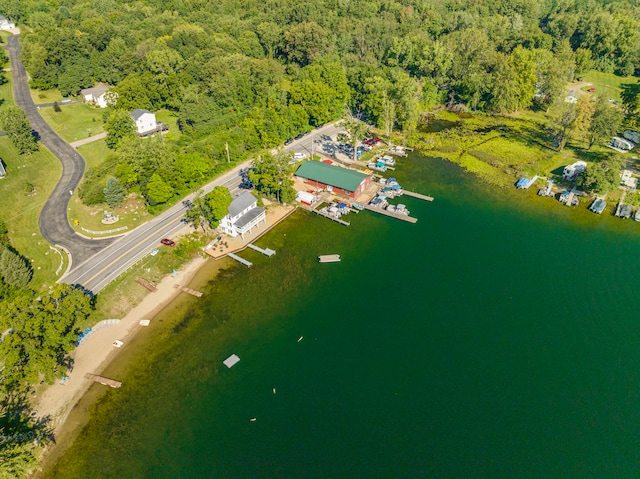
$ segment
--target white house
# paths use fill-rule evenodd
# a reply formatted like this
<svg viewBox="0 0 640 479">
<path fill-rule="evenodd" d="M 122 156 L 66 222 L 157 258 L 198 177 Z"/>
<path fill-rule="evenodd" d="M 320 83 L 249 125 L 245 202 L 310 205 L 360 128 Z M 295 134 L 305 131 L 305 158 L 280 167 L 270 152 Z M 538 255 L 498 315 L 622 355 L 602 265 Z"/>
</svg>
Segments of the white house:
<svg viewBox="0 0 640 479">
<path fill-rule="evenodd" d="M 563 179 L 572 181 L 576 179 L 579 174 L 586 170 L 587 164 L 583 161 L 578 161 L 573 164 L 566 166 L 563 171 Z"/>
<path fill-rule="evenodd" d="M 15 28 L 15 24 L 3 16 L 0 16 L 0 30 L 10 30 Z"/>
<path fill-rule="evenodd" d="M 6 175 L 6 171 L 4 167 L 4 165 L 1 159 L 0 160 L 0 179 L 4 178 Z"/>
<path fill-rule="evenodd" d="M 147 110 L 143 109 L 135 109 L 130 115 L 133 119 L 135 123 L 137 131 L 140 136 L 144 136 L 151 133 L 157 131 L 158 124 L 156 120 L 155 114 Z"/>
<path fill-rule="evenodd" d="M 107 99 L 105 95 L 109 90 L 110 87 L 108 85 L 101 83 L 97 83 L 94 87 L 81 90 L 81 94 L 85 102 L 97 105 L 101 108 L 106 108 L 108 105 Z"/>
<path fill-rule="evenodd" d="M 232 201 L 228 208 L 228 213 L 220 222 L 219 228 L 225 233 L 233 237 L 241 236 L 244 240 L 244 234 L 248 232 L 262 221 L 266 222 L 266 213 L 264 208 L 258 207 L 256 198 L 250 192 L 244 192 Z"/>
</svg>

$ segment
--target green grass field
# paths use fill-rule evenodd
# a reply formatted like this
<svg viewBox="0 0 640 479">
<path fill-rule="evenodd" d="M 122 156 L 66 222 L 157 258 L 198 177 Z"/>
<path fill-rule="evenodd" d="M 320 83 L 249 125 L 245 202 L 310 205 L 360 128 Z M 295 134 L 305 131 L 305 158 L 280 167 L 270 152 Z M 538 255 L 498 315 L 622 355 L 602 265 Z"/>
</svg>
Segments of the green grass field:
<svg viewBox="0 0 640 479">
<path fill-rule="evenodd" d="M 56 102 L 60 102 L 64 99 L 59 90 L 56 89 L 52 90 L 43 90 L 31 89 L 30 92 L 33 100 L 35 104 L 50 103 Z"/>
<path fill-rule="evenodd" d="M 60 112 L 55 112 L 53 107 L 46 107 L 40 108 L 40 113 L 47 123 L 67 142 L 72 142 L 86 138 L 95 135 L 104 131 L 102 116 L 102 110 L 94 108 L 82 103 L 73 104 L 62 106 Z"/>
<path fill-rule="evenodd" d="M 622 77 L 609 73 L 604 73 L 593 70 L 581 77 L 583 81 L 591 83 L 596 90 L 594 94 L 602 97 L 606 99 L 620 100 L 621 84 L 634 84 L 638 82 L 638 78 L 632 76 Z M 584 87 L 585 91 L 591 87 Z"/>
<path fill-rule="evenodd" d="M 109 154 L 114 152 L 107 147 L 104 139 L 101 139 L 82 146 L 78 147 L 78 152 L 84 157 L 86 164 L 86 171 L 87 171 L 96 166 L 100 165 L 106 159 Z"/>
<path fill-rule="evenodd" d="M 6 177 L 0 181 L 0 190 L 5 206 L 11 206 L 0 209 L 0 217 L 8 227 L 12 245 L 22 254 L 31 260 L 35 275 L 30 286 L 36 289 L 42 289 L 54 283 L 66 269 L 66 254 L 60 255 L 51 249 L 40 233 L 38 223 L 39 214 L 47 199 L 53 190 L 61 174 L 61 164 L 52 154 L 41 145 L 39 151 L 31 155 L 19 155 L 7 137 L 0 137 L 0 149 L 7 171 Z M 29 183 L 34 186 L 35 192 L 31 195 L 27 193 Z M 61 258 L 64 258 L 64 266 L 57 275 L 56 273 L 61 264 Z"/>
<path fill-rule="evenodd" d="M 0 109 L 10 106 L 12 106 L 15 104 L 13 96 L 12 87 L 12 79 L 11 72 L 4 72 L 3 74 L 5 79 L 7 80 L 5 84 L 0 85 Z"/>
<path fill-rule="evenodd" d="M 175 112 L 170 111 L 165 109 L 162 109 L 156 112 L 156 120 L 169 126 L 169 133 L 174 139 L 178 139 L 181 135 L 180 131 L 177 124 L 178 117 Z"/>
</svg>

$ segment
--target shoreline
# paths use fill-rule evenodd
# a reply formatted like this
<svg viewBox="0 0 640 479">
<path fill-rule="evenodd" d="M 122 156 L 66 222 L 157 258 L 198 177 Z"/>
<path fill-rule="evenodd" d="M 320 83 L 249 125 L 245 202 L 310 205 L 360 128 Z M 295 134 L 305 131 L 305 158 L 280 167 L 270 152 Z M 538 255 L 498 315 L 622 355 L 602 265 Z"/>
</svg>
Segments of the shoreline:
<svg viewBox="0 0 640 479">
<path fill-rule="evenodd" d="M 73 368 L 68 375 L 69 379 L 63 384 L 57 382 L 47 387 L 33 407 L 39 418 L 49 418 L 54 440 L 43 448 L 31 477 L 38 477 L 50 466 L 49 461 L 55 461 L 57 456 L 55 452 L 62 444 L 59 439 L 73 440 L 79 430 L 76 425 L 70 423 L 70 417 L 76 408 L 88 394 L 94 381 L 84 378 L 85 373 L 101 374 L 119 357 L 119 353 L 127 350 L 127 344 L 138 338 L 138 333 L 145 328 L 138 323 L 143 319 L 150 319 L 152 324 L 155 318 L 177 301 L 182 292 L 175 284 L 190 286 L 202 271 L 209 270 L 205 267 L 219 261 L 224 255 L 214 257 L 202 251 L 196 257 L 183 264 L 179 269 L 175 277 L 168 274 L 156 285 L 157 290 L 146 295 L 140 303 L 128 311 L 116 325 L 99 330 L 89 335 L 75 351 Z M 245 244 L 256 240 L 270 231 L 296 210 L 296 207 L 275 206 L 267 209 L 267 227 L 250 235 Z M 123 341 L 122 348 L 116 348 L 112 343 L 117 340 Z M 208 280 L 215 279 L 218 267 L 212 276 L 208 276 Z"/>
<path fill-rule="evenodd" d="M 34 407 L 39 417 L 50 418 L 53 434 L 57 436 L 63 427 L 71 411 L 94 382 L 84 377 L 85 373 L 99 374 L 114 360 L 120 350 L 112 345 L 115 340 L 124 341 L 124 349 L 130 340 L 146 327 L 139 325 L 140 319 L 151 319 L 163 310 L 183 292 L 179 289 L 174 287 L 174 283 L 188 284 L 201 268 L 208 262 L 208 258 L 198 256 L 181 266 L 175 277 L 167 275 L 157 285 L 157 291 L 148 294 L 138 305 L 133 308 L 114 326 L 100 330 L 88 336 L 75 351 L 73 368 L 68 375 L 69 378 L 65 384 L 55 383 L 46 389 Z"/>
</svg>

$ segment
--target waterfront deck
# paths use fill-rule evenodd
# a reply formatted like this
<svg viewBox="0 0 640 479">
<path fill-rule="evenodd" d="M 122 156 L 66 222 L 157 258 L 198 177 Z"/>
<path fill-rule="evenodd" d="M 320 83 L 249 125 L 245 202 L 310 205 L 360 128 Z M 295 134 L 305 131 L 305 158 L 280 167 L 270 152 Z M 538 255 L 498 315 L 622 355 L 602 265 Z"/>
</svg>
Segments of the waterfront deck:
<svg viewBox="0 0 640 479">
<path fill-rule="evenodd" d="M 90 373 L 86 373 L 84 377 L 99 383 L 103 385 L 109 386 L 113 388 L 121 388 L 122 382 L 111 379 L 105 377 Z"/>
<path fill-rule="evenodd" d="M 264 249 L 257 246 L 252 243 L 249 243 L 248 245 L 247 243 L 247 247 L 265 255 L 269 257 L 270 257 L 276 254 L 276 251 L 269 248 Z"/>
<path fill-rule="evenodd" d="M 405 190 L 402 190 L 404 195 L 431 202 L 434 201 L 434 198 L 430 196 L 418 193 Z"/>
<path fill-rule="evenodd" d="M 253 263 L 245 259 L 240 257 L 233 253 L 228 253 L 228 256 L 237 261 L 243 264 L 248 267 L 250 267 L 254 264 Z"/>
<path fill-rule="evenodd" d="M 329 219 L 338 223 L 346 226 L 350 226 L 350 223 L 327 214 L 319 211 L 315 209 L 311 209 L 310 211 L 314 212 L 314 213 Z"/>
<path fill-rule="evenodd" d="M 174 288 L 178 289 L 182 290 L 181 291 L 196 297 L 202 297 L 203 293 L 188 287 L 183 286 L 179 284 L 174 284 Z"/>
<path fill-rule="evenodd" d="M 419 220 L 417 218 L 402 214 L 392 212 L 370 205 L 366 205 L 365 208 L 367 210 L 404 221 L 411 223 L 415 223 Z"/>
</svg>

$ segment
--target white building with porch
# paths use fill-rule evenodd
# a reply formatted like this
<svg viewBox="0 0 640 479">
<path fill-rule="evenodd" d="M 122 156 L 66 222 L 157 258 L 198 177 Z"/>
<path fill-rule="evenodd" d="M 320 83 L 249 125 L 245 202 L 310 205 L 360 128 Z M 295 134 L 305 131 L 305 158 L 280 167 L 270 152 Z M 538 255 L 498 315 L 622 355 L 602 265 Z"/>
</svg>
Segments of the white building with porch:
<svg viewBox="0 0 640 479">
<path fill-rule="evenodd" d="M 228 213 L 220 222 L 219 228 L 223 232 L 233 237 L 241 236 L 244 240 L 244 235 L 249 232 L 255 226 L 264 221 L 266 224 L 266 212 L 264 208 L 258 207 L 256 198 L 249 192 L 244 192 L 232 201 L 228 208 Z"/>
</svg>

